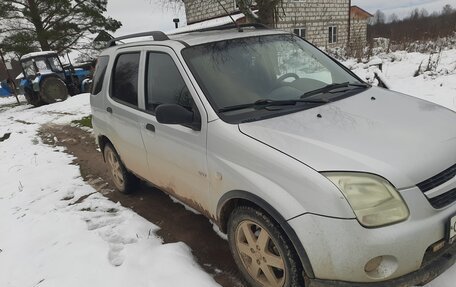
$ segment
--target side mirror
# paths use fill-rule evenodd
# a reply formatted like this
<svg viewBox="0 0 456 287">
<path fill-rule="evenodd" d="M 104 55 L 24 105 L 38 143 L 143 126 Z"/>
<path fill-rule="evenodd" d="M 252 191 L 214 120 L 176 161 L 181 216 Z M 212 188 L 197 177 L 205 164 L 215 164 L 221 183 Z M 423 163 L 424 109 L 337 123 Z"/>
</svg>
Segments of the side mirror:
<svg viewBox="0 0 456 287">
<path fill-rule="evenodd" d="M 175 104 L 161 104 L 155 109 L 156 117 L 158 122 L 164 124 L 171 124 L 182 125 L 187 126 L 193 129 L 198 130 L 200 129 L 201 125 L 200 123 L 196 123 L 194 113 L 179 105 Z"/>
</svg>

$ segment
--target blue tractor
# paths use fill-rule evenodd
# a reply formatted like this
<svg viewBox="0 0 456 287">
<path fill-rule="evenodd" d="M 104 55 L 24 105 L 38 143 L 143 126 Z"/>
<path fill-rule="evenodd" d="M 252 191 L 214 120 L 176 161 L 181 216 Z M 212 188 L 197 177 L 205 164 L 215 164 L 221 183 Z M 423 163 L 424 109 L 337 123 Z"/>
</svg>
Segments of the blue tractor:
<svg viewBox="0 0 456 287">
<path fill-rule="evenodd" d="M 57 52 L 48 51 L 37 52 L 24 55 L 20 60 L 23 71 L 23 77 L 20 81 L 20 87 L 23 89 L 25 97 L 28 103 L 37 106 L 56 102 L 66 100 L 69 95 L 72 96 L 81 92 L 85 92 L 88 90 L 87 79 L 90 79 L 92 73 L 91 69 L 75 68 L 71 65 L 63 66 L 58 56 Z"/>
</svg>

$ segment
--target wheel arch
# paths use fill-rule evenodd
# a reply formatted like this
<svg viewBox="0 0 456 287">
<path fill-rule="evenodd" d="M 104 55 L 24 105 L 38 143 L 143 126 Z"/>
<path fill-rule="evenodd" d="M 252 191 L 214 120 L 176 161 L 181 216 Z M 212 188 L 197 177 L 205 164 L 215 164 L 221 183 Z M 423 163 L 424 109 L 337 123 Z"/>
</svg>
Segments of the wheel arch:
<svg viewBox="0 0 456 287">
<path fill-rule="evenodd" d="M 268 214 L 281 228 L 291 242 L 297 253 L 303 267 L 306 276 L 310 278 L 314 278 L 314 272 L 308 256 L 296 233 L 281 214 L 267 202 L 258 196 L 249 192 L 240 190 L 234 190 L 223 195 L 217 206 L 217 212 L 218 224 L 222 232 L 226 233 L 227 231 L 228 220 L 231 213 L 237 206 L 245 205 L 260 209 Z"/>
</svg>

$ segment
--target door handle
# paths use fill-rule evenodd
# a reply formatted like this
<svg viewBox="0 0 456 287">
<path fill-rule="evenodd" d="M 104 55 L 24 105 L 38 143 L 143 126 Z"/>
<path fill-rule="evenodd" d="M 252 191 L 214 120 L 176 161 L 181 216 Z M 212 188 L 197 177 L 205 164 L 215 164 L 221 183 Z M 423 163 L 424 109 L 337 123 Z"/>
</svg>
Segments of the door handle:
<svg viewBox="0 0 456 287">
<path fill-rule="evenodd" d="M 111 107 L 107 107 L 106 110 L 107 112 L 112 114 L 113 112 L 112 108 Z"/>
<path fill-rule="evenodd" d="M 146 124 L 146 129 L 152 132 L 155 132 L 155 126 L 151 124 Z"/>
</svg>

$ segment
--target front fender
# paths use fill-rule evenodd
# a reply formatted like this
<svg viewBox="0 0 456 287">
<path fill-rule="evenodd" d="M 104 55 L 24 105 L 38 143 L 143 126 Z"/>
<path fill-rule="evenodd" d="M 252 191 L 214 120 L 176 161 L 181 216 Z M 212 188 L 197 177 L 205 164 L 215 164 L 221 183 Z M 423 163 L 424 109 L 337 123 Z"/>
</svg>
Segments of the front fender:
<svg viewBox="0 0 456 287">
<path fill-rule="evenodd" d="M 216 202 L 227 192 L 235 190 L 245 190 L 271 204 L 286 220 L 308 213 L 316 214 L 331 217 L 351 219 L 356 217 L 345 198 L 335 185 L 318 172 L 285 154 L 242 134 L 237 126 L 228 124 L 221 121 L 210 122 L 208 134 L 208 170 L 211 192 Z"/>
</svg>

